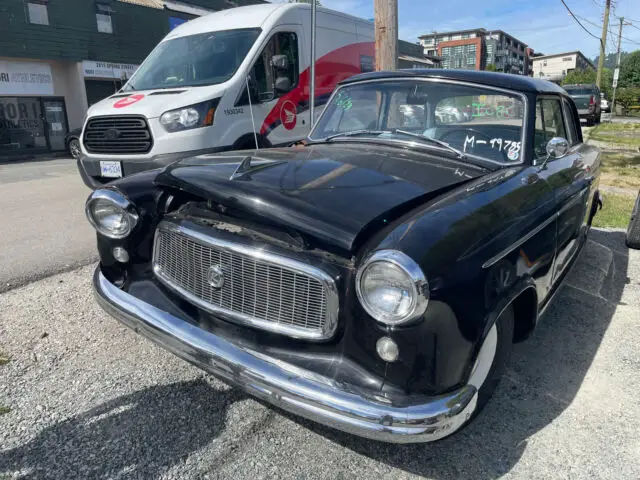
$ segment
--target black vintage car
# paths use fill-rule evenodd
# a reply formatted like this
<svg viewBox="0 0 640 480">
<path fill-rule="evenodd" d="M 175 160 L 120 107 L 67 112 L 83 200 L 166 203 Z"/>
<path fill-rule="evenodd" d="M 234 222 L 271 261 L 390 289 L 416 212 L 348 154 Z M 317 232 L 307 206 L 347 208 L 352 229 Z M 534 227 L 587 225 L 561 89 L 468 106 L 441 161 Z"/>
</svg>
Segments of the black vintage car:
<svg viewBox="0 0 640 480">
<path fill-rule="evenodd" d="M 170 166 L 121 179 L 91 194 L 86 205 L 87 216 L 97 231 L 100 260 L 93 282 L 99 304 L 117 319 L 186 360 L 276 406 L 346 432 L 389 442 L 433 441 L 456 432 L 484 407 L 502 375 L 513 343 L 528 338 L 581 249 L 598 206 L 600 151 L 583 143 L 576 106 L 563 89 L 549 82 L 512 75 L 463 71 L 415 70 L 362 74 L 341 83 L 303 146 L 188 157 Z M 443 118 L 436 111 L 469 107 L 469 119 Z"/>
</svg>

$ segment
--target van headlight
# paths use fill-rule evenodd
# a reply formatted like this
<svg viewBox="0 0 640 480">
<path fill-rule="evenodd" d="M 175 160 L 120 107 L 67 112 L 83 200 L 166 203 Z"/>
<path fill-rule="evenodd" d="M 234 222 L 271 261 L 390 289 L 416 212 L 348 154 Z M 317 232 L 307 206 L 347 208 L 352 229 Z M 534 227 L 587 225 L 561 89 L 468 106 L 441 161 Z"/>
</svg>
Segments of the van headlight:
<svg viewBox="0 0 640 480">
<path fill-rule="evenodd" d="M 213 125 L 215 111 L 220 99 L 216 99 L 185 107 L 178 109 L 168 111 L 162 114 L 160 118 L 160 122 L 167 132 L 173 132 Z"/>
<path fill-rule="evenodd" d="M 389 325 L 398 325 L 410 322 L 420 317 L 425 312 L 428 302 L 429 291 L 425 275 L 415 261 L 402 252 L 394 250 L 379 250 L 367 259 L 357 272 L 356 279 L 356 291 L 358 298 L 366 312 L 379 322 Z"/>
<path fill-rule="evenodd" d="M 107 237 L 115 239 L 121 239 L 127 237 L 133 230 L 139 221 L 139 216 L 135 207 L 125 196 L 115 190 L 101 189 L 93 192 L 89 197 L 85 206 L 85 212 L 89 221 L 96 230 L 101 234 Z"/>
</svg>

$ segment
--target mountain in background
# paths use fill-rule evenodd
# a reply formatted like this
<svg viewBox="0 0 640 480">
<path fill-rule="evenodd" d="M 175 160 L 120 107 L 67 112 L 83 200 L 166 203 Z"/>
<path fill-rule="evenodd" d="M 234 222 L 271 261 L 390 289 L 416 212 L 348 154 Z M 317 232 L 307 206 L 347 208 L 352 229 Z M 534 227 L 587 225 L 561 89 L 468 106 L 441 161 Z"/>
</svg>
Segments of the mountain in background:
<svg viewBox="0 0 640 480">
<path fill-rule="evenodd" d="M 616 65 L 616 53 L 610 53 L 605 56 L 604 67 L 613 70 Z M 622 51 L 621 54 L 621 63 L 623 63 L 625 59 L 630 53 Z M 599 58 L 599 55 L 592 60 L 593 64 L 597 67 L 598 62 Z"/>
</svg>

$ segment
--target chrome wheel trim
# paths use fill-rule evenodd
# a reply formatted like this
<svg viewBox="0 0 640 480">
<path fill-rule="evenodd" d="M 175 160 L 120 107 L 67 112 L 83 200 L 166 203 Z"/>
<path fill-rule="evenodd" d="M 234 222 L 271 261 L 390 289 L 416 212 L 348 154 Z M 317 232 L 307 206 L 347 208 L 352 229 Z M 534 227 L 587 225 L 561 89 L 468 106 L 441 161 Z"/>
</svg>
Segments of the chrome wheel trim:
<svg viewBox="0 0 640 480">
<path fill-rule="evenodd" d="M 493 364 L 497 350 L 498 338 L 497 328 L 494 323 L 484 340 L 479 352 L 471 374 L 468 382 L 467 383 L 474 386 L 478 391 L 482 387 L 487 378 Z"/>
</svg>

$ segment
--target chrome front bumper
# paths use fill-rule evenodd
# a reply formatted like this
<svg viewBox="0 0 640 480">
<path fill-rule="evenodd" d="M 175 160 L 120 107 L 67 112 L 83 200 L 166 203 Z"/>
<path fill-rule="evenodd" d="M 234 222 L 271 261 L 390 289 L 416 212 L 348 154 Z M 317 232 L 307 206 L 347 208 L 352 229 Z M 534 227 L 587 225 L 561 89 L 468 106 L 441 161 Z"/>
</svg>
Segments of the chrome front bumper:
<svg viewBox="0 0 640 480">
<path fill-rule="evenodd" d="M 178 356 L 194 364 L 230 384 L 240 387 L 252 395 L 292 413 L 331 427 L 356 435 L 382 441 L 399 443 L 427 442 L 443 438 L 460 428 L 476 409 L 477 389 L 468 385 L 445 396 L 431 397 L 409 395 L 391 400 L 357 388 L 338 383 L 333 380 L 242 347 L 165 312 L 121 290 L 105 278 L 98 266 L 94 275 L 94 288 L 97 301 L 104 310 L 126 325 Z"/>
</svg>

